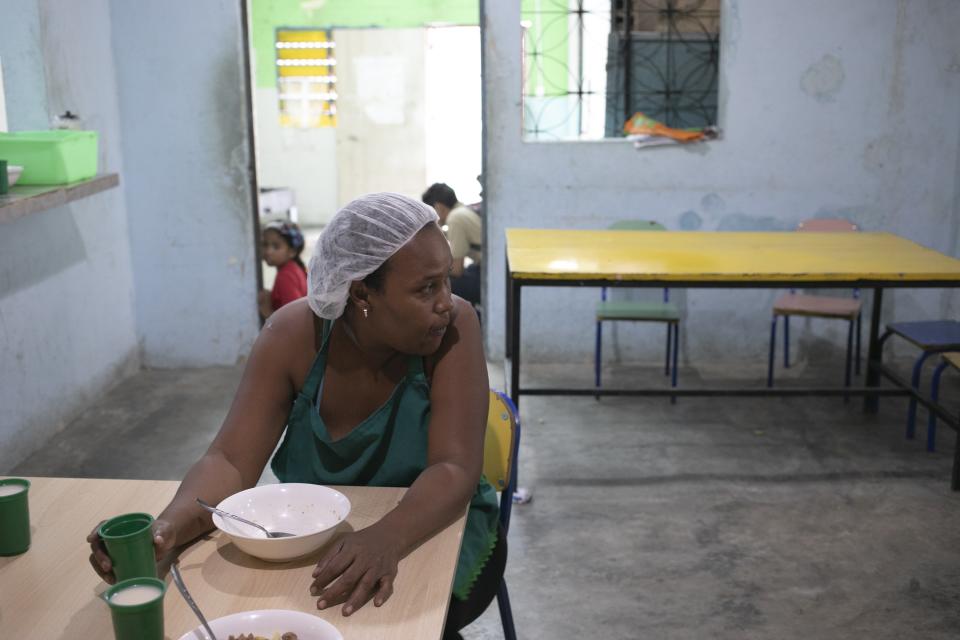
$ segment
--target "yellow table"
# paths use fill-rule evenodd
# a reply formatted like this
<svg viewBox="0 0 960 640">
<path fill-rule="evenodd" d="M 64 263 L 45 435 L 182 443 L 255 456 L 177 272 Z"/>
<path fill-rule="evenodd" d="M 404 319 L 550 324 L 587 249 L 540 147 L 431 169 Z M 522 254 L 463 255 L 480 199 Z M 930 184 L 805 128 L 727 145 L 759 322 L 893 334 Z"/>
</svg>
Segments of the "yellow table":
<svg viewBox="0 0 960 640">
<path fill-rule="evenodd" d="M 904 395 L 904 389 L 880 389 L 881 357 L 879 334 L 883 289 L 891 287 L 960 287 L 960 261 L 890 233 L 744 232 L 650 232 L 622 230 L 566 230 L 510 228 L 506 230 L 506 328 L 506 352 L 510 362 L 510 395 L 516 405 L 520 395 L 628 395 L 640 396 L 773 395 L 865 395 L 865 409 L 875 412 L 879 395 Z M 521 298 L 522 288 L 548 286 L 730 288 L 871 288 L 873 293 L 866 388 L 857 389 L 620 389 L 520 388 Z"/>
<path fill-rule="evenodd" d="M 179 482 L 54 478 L 31 478 L 30 500 L 32 549 L 17 557 L 0 557 L 0 637 L 21 640 L 49 640 L 75 638 L 102 640 L 113 637 L 109 609 L 97 596 L 107 587 L 88 565 L 89 548 L 83 539 L 102 517 L 133 511 L 159 512 L 174 495 Z M 461 519 L 428 540 L 401 562 L 393 596 L 379 609 L 369 604 L 345 619 L 338 608 L 318 612 L 308 590 L 316 557 L 284 564 L 267 563 L 243 554 L 219 531 L 191 546 L 180 555 L 181 572 L 196 602 L 210 619 L 241 611 L 261 609 L 290 609 L 308 612 L 330 621 L 350 640 L 393 638 L 404 639 L 441 638 L 465 519 Z M 406 489 L 357 487 L 338 487 L 353 503 L 348 522 L 355 530 L 370 525 L 396 505 Z M 164 600 L 166 636 L 174 640 L 199 624 L 167 576 L 168 590 Z"/>
<path fill-rule="evenodd" d="M 669 232 L 506 229 L 508 271 L 511 278 L 531 285 L 562 280 L 565 286 L 587 282 L 610 287 L 621 281 L 654 286 L 668 285 L 703 286 L 710 284 L 726 287 L 767 285 L 772 286 L 791 285 L 851 287 L 888 286 L 957 286 L 960 282 L 960 261 L 889 233 L 743 232 Z"/>
</svg>

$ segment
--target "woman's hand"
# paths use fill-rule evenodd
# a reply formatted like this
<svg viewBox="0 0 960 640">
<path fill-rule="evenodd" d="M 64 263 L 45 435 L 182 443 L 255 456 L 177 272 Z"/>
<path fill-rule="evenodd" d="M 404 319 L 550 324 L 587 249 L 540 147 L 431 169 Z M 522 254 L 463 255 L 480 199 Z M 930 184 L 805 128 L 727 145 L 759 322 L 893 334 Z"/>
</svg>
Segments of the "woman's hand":
<svg viewBox="0 0 960 640">
<path fill-rule="evenodd" d="M 318 597 L 317 608 L 322 609 L 346 603 L 341 612 L 347 617 L 363 606 L 373 597 L 374 606 L 380 607 L 393 594 L 393 585 L 402 553 L 396 542 L 396 536 L 386 535 L 382 528 L 374 525 L 354 533 L 348 533 L 338 540 L 318 563 L 313 573 L 314 580 L 310 588 L 311 594 Z"/>
<path fill-rule="evenodd" d="M 92 567 L 103 580 L 109 584 L 113 584 L 117 581 L 113 571 L 112 563 L 103 541 L 98 532 L 99 528 L 106 521 L 100 521 L 85 540 L 90 543 L 91 553 L 89 560 Z M 176 533 L 174 528 L 167 520 L 157 519 L 152 524 L 152 528 L 155 556 L 158 560 L 174 547 L 176 539 Z"/>
</svg>

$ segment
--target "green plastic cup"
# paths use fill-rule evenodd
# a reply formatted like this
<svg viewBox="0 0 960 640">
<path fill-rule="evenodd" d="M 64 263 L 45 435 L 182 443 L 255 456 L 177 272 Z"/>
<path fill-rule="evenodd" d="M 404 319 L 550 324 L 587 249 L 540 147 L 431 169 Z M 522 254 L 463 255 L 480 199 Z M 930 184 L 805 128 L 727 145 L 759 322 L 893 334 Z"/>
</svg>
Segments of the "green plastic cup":
<svg viewBox="0 0 960 640">
<path fill-rule="evenodd" d="M 109 519 L 99 529 L 99 535 L 103 540 L 112 563 L 114 573 L 118 582 L 133 578 L 149 577 L 156 578 L 157 573 L 152 531 L 151 526 L 154 520 L 151 515 L 144 513 L 128 513 Z"/>
<path fill-rule="evenodd" d="M 27 551 L 31 545 L 28 493 L 30 485 L 29 480 L 18 478 L 0 479 L 0 556 L 9 556 L 21 554 Z"/>
<path fill-rule="evenodd" d="M 163 599 L 167 586 L 161 579 L 140 577 L 122 581 L 111 587 L 101 596 L 109 606 L 116 640 L 164 640 L 164 614 Z"/>
</svg>

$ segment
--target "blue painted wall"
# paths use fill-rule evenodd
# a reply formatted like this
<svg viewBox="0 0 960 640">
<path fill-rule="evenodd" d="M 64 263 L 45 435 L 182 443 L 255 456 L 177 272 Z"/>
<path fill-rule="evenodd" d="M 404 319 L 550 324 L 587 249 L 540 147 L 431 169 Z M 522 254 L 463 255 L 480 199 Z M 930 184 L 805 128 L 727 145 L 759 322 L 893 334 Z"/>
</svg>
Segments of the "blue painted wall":
<svg viewBox="0 0 960 640">
<path fill-rule="evenodd" d="M 111 1 L 111 16 L 127 171 L 125 178 L 136 293 L 137 328 L 145 365 L 167 367 L 231 364 L 246 355 L 258 331 L 252 194 L 248 186 L 250 149 L 246 133 L 250 118 L 244 94 L 240 4 L 234 0 L 143 2 Z"/>
<path fill-rule="evenodd" d="M 937 0 L 833 2 L 829 0 L 748 2 L 723 1 L 719 117 L 723 140 L 688 148 L 656 148 L 637 151 L 624 141 L 524 143 L 520 135 L 520 15 L 515 3 L 485 2 L 485 114 L 487 239 L 485 327 L 490 357 L 502 356 L 504 335 L 504 228 L 511 227 L 602 229 L 619 217 L 654 217 L 673 229 L 791 229 L 802 219 L 820 216 L 847 216 L 866 230 L 887 230 L 953 256 L 960 256 L 960 164 L 960 3 Z M 686 317 L 682 358 L 698 365 L 765 362 L 771 304 L 778 291 L 701 291 L 675 292 Z M 549 289 L 524 294 L 524 356 L 541 360 L 588 362 L 592 355 L 592 309 L 598 294 L 593 290 Z M 893 291 L 885 300 L 885 319 L 957 317 L 958 297 L 947 290 Z M 619 353 L 623 358 L 657 361 L 662 357 L 662 328 L 622 327 Z M 842 323 L 797 323 L 794 334 L 810 346 L 840 349 L 846 338 Z"/>
<path fill-rule="evenodd" d="M 134 297 L 126 205 L 123 189 L 114 189 L 73 203 L 0 224 L 0 474 L 65 425 L 99 393 L 139 367 L 139 351 L 134 316 Z M 85 125 L 100 132 L 100 170 L 124 174 L 108 0 L 89 0 L 69 6 L 62 2 L 31 1 L 5 2 L 0 27 L 0 57 L 3 61 L 9 123 L 12 129 L 48 128 L 51 117 L 68 109 L 82 116 Z"/>
<path fill-rule="evenodd" d="M 122 0 L 22 0 L 4 3 L 0 39 L 10 126 L 15 129 L 46 128 L 54 116 L 68 110 L 81 115 L 83 125 L 100 133 L 100 169 L 121 174 L 121 188 L 0 225 L 0 474 L 42 444 L 107 389 L 142 366 L 204 366 L 234 363 L 246 357 L 258 331 L 252 195 L 248 183 L 248 113 L 244 96 L 240 3 L 228 0 L 129 3 Z"/>
</svg>

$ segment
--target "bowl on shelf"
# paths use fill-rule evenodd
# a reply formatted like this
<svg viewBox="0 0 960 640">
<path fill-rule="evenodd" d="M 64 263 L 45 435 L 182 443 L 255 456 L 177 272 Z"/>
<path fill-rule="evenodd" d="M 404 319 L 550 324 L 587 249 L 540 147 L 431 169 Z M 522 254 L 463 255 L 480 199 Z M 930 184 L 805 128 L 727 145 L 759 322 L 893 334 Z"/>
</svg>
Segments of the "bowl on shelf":
<svg viewBox="0 0 960 640">
<path fill-rule="evenodd" d="M 331 538 L 340 524 L 346 520 L 351 508 L 349 499 L 337 490 L 321 485 L 294 483 L 282 483 L 257 486 L 229 496 L 218 504 L 217 508 L 255 522 L 272 531 L 292 533 L 291 537 L 269 538 L 260 530 L 230 518 L 213 515 L 213 523 L 219 530 L 223 531 L 240 550 L 254 557 L 273 562 L 283 562 L 299 558 L 314 552 Z"/>
</svg>

